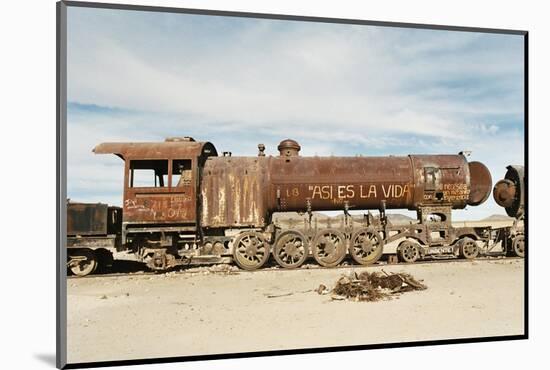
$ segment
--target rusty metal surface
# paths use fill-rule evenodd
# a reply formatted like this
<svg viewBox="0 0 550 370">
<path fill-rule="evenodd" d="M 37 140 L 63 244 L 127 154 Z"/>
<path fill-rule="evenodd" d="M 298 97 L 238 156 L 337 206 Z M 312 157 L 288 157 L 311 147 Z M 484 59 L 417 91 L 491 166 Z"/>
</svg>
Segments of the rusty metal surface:
<svg viewBox="0 0 550 370">
<path fill-rule="evenodd" d="M 381 199 L 389 199 L 389 206 L 393 208 L 404 208 L 412 200 L 411 169 L 409 158 L 388 157 L 372 158 L 340 157 L 271 157 L 269 161 L 270 186 L 269 191 L 269 209 L 275 211 L 305 211 L 309 203 L 312 210 L 344 210 L 344 202 L 348 202 L 351 209 L 370 209 L 379 207 Z M 391 170 L 386 174 L 380 173 L 380 169 L 385 167 Z"/>
<path fill-rule="evenodd" d="M 105 249 L 109 249 L 116 252 L 116 238 L 113 234 L 109 236 L 99 236 L 77 237 L 67 237 L 67 248 L 79 248 L 98 249 L 102 248 Z"/>
<path fill-rule="evenodd" d="M 383 199 L 388 209 L 405 209 L 416 210 L 420 205 L 449 204 L 456 209 L 463 208 L 474 201 L 478 203 L 487 198 L 492 186 L 490 176 L 476 176 L 472 183 L 469 164 L 462 155 L 412 155 L 405 157 L 270 157 L 268 163 L 269 184 L 268 209 L 275 211 L 306 211 L 309 205 L 312 210 L 343 210 L 346 206 L 350 209 L 378 209 Z M 481 172 L 486 168 L 482 165 L 474 167 Z M 475 196 L 471 194 L 471 188 L 475 188 Z"/>
<path fill-rule="evenodd" d="M 78 235 L 86 236 L 91 235 L 108 235 L 108 205 L 99 203 L 94 204 L 88 203 L 69 203 L 67 205 L 67 235 L 73 236 Z"/>
<path fill-rule="evenodd" d="M 468 202 L 469 206 L 470 205 L 476 206 L 481 204 L 487 200 L 490 194 L 490 190 L 492 183 L 492 177 L 487 167 L 483 164 L 477 161 L 473 161 L 468 163 L 470 175 L 470 192 Z"/>
<path fill-rule="evenodd" d="M 130 158 L 151 159 L 182 158 L 197 158 L 204 154 L 209 155 L 216 156 L 217 152 L 214 146 L 208 142 L 201 142 L 181 140 L 179 141 L 174 138 L 169 138 L 164 142 L 139 142 L 131 143 L 114 142 L 98 144 L 92 151 L 96 154 L 115 154 L 124 159 Z"/>
<path fill-rule="evenodd" d="M 209 158 L 204 167 L 201 185 L 202 206 L 201 225 L 207 227 L 221 227 L 264 226 L 272 212 L 296 211 L 300 212 L 325 210 L 362 209 L 378 209 L 384 200 L 388 209 L 417 209 L 422 206 L 433 205 L 444 205 L 463 209 L 467 204 L 484 202 L 492 187 L 490 176 L 485 174 L 486 167 L 481 164 L 473 166 L 476 172 L 472 183 L 471 166 L 462 155 L 409 156 L 405 157 L 305 157 L 284 155 L 279 157 L 223 157 Z M 470 191 L 475 188 L 475 195 Z"/>
<path fill-rule="evenodd" d="M 516 202 L 516 198 L 517 188 L 514 182 L 507 179 L 503 179 L 498 181 L 495 185 L 493 192 L 494 198 L 496 203 L 500 206 L 504 208 L 508 208 L 512 206 Z"/>
<path fill-rule="evenodd" d="M 329 210 L 360 209 L 378 209 L 384 200 L 388 209 L 417 209 L 422 206 L 443 205 L 458 209 L 482 203 L 490 193 L 492 185 L 489 170 L 479 162 L 468 163 L 464 155 L 412 155 L 404 157 L 302 157 L 298 155 L 299 144 L 292 140 L 286 139 L 279 145 L 280 157 L 238 157 L 210 158 L 205 164 L 201 184 L 202 206 L 201 225 L 205 227 L 241 227 L 246 226 L 263 227 L 273 212 L 295 211 L 299 212 Z"/>
<path fill-rule="evenodd" d="M 268 214 L 265 199 L 267 184 L 267 162 L 270 157 L 212 157 L 207 160 L 202 171 L 201 184 L 201 226 L 208 228 L 231 227 L 263 227 L 266 223 Z"/>
<path fill-rule="evenodd" d="M 294 140 L 290 139 L 286 139 L 282 141 L 281 141 L 277 148 L 280 154 L 280 156 L 284 156 L 288 157 L 293 156 L 297 156 L 300 150 L 301 150 L 301 146 Z"/>
<path fill-rule="evenodd" d="M 216 148 L 209 142 L 196 142 L 193 138 L 184 137 L 182 138 L 168 138 L 163 142 L 141 143 L 103 143 L 96 146 L 93 151 L 97 154 L 113 153 L 125 160 L 124 195 L 124 223 L 153 224 L 157 223 L 176 224 L 196 224 L 198 169 L 208 156 L 217 156 Z M 166 160 L 166 184 L 151 186 L 133 186 L 131 178 L 132 162 L 139 160 Z M 183 178 L 183 174 L 176 174 L 175 163 L 182 160 L 189 160 L 191 164 L 185 181 L 176 182 L 176 175 Z"/>
<path fill-rule="evenodd" d="M 186 186 L 188 187 L 160 188 L 126 188 L 124 194 L 124 223 L 195 223 L 196 219 L 196 191 L 194 186 Z"/>
<path fill-rule="evenodd" d="M 525 187 L 524 166 L 508 166 L 505 178 L 497 182 L 493 190 L 493 196 L 496 203 L 505 209 L 507 213 L 510 217 L 520 218 L 524 215 L 525 200 L 524 202 L 525 194 Z"/>
</svg>

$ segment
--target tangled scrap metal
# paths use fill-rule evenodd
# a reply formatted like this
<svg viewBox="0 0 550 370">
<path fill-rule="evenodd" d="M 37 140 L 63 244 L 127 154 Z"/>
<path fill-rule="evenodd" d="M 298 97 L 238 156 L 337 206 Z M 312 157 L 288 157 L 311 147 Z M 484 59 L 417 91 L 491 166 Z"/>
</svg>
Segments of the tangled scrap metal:
<svg viewBox="0 0 550 370">
<path fill-rule="evenodd" d="M 340 277 L 332 290 L 321 284 L 316 291 L 320 294 L 331 294 L 331 299 L 336 300 L 344 300 L 365 301 L 369 302 L 387 299 L 391 299 L 393 295 L 415 290 L 424 290 L 428 288 L 420 281 L 416 280 L 412 275 L 405 273 L 393 273 L 389 274 L 382 270 L 382 273 L 378 272 L 363 272 L 359 274 L 355 272 Z"/>
</svg>

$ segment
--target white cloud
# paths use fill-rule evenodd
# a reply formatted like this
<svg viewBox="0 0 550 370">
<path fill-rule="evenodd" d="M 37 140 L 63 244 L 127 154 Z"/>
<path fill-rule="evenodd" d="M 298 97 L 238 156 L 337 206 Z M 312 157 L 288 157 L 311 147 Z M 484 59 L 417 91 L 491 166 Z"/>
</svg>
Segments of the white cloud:
<svg viewBox="0 0 550 370">
<path fill-rule="evenodd" d="M 146 40 L 138 47 L 123 42 L 129 37 L 122 37 L 100 23 L 96 34 L 80 43 L 69 36 L 69 99 L 80 102 L 145 110 L 188 114 L 208 120 L 237 122 L 244 127 L 253 127 L 263 122 L 291 128 L 298 124 L 305 127 L 317 127 L 320 121 L 330 125 L 338 124 L 347 133 L 363 128 L 379 132 L 385 130 L 451 137 L 456 135 L 456 127 L 463 124 L 456 116 L 456 112 L 475 114 L 506 111 L 519 114 L 517 105 L 504 105 L 490 97 L 466 103 L 461 99 L 435 102 L 413 90 L 404 93 L 403 88 L 417 82 L 420 91 L 426 83 L 437 89 L 436 81 L 454 77 L 477 79 L 492 77 L 499 80 L 510 68 L 508 59 L 503 60 L 484 50 L 473 49 L 461 54 L 456 51 L 479 39 L 480 35 L 434 31 L 416 31 L 418 39 L 407 35 L 412 31 L 359 26 L 304 24 L 288 23 L 289 31 L 281 26 L 281 21 L 249 20 L 251 25 L 227 39 L 231 44 L 216 40 L 207 53 L 187 46 L 178 39 L 181 34 L 165 32 L 164 41 L 169 47 L 152 55 L 143 56 L 145 45 L 156 40 Z M 77 27 L 85 28 L 86 24 L 70 25 L 78 37 Z M 194 34 L 206 43 L 208 39 L 200 36 L 200 27 Z M 155 28 L 152 22 L 142 28 Z"/>
</svg>

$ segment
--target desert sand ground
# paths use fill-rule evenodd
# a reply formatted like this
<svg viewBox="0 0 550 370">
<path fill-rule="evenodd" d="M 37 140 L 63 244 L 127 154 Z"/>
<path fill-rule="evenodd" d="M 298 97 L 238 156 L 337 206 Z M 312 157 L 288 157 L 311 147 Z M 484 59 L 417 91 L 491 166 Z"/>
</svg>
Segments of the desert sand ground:
<svg viewBox="0 0 550 370">
<path fill-rule="evenodd" d="M 407 272 L 424 281 L 428 290 L 404 293 L 396 299 L 374 302 L 334 301 L 329 296 L 310 291 L 322 284 L 332 287 L 341 274 L 352 272 L 351 268 L 282 270 L 231 273 L 183 272 L 155 275 L 135 274 L 128 276 L 68 279 L 68 359 L 70 363 L 209 354 L 383 343 L 524 334 L 524 273 L 523 260 L 492 260 L 470 262 L 453 262 L 437 264 L 393 265 L 353 268 L 356 272 L 382 270 L 389 272 Z M 272 298 L 268 295 L 294 294 Z"/>
</svg>

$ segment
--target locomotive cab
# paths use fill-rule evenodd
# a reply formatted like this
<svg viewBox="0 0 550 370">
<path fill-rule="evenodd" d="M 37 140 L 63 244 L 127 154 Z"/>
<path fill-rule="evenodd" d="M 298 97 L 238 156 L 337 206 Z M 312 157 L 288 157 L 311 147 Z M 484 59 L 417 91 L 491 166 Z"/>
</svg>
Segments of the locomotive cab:
<svg viewBox="0 0 550 370">
<path fill-rule="evenodd" d="M 183 239 L 195 240 L 197 229 L 197 191 L 199 179 L 199 168 L 209 156 L 216 156 L 217 152 L 214 146 L 207 142 L 196 142 L 193 138 L 186 137 L 182 138 L 167 138 L 165 142 L 153 143 L 101 143 L 92 150 L 97 154 L 112 153 L 125 160 L 122 236 L 122 243 L 131 244 L 137 247 L 175 247 Z"/>
</svg>

